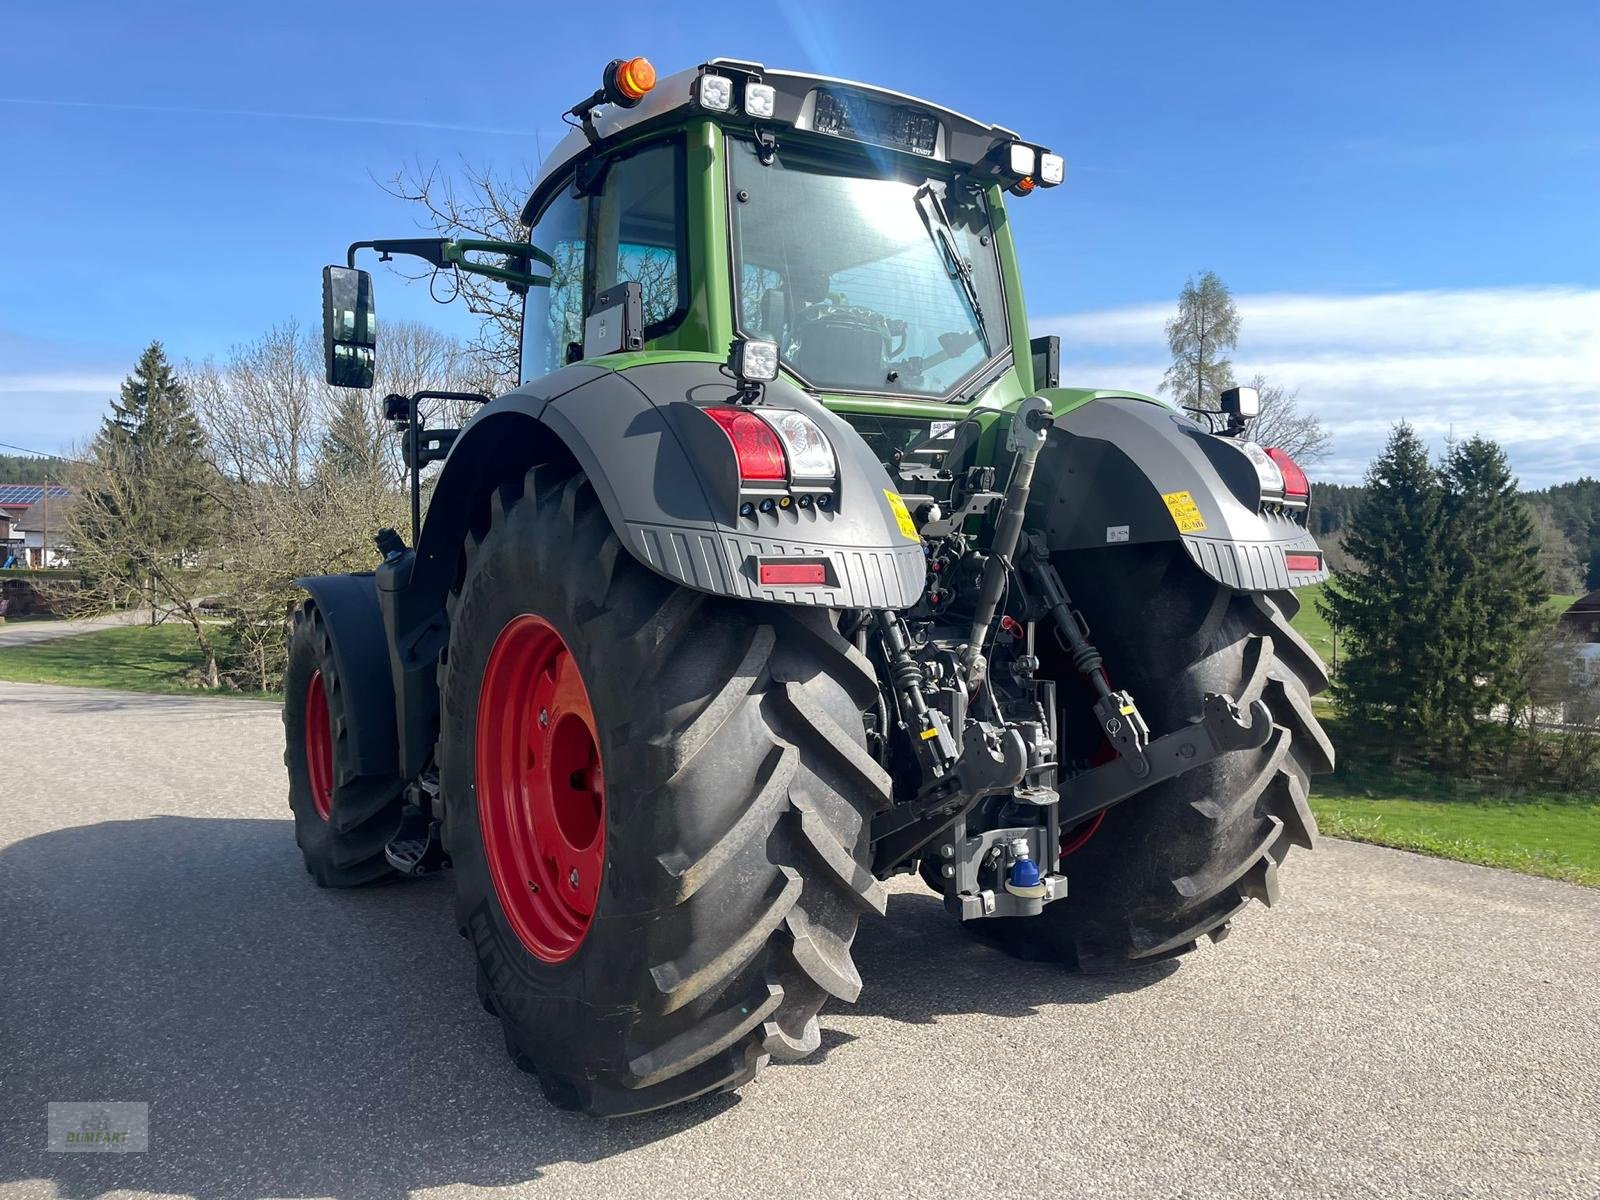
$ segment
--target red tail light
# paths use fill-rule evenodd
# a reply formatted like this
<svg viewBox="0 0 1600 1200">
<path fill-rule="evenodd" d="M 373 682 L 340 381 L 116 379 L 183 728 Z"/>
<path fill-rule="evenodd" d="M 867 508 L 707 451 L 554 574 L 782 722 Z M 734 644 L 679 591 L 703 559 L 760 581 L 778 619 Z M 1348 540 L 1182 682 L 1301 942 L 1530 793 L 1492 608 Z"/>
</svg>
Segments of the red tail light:
<svg viewBox="0 0 1600 1200">
<path fill-rule="evenodd" d="M 767 423 L 746 409 L 721 407 L 703 409 L 723 430 L 733 447 L 741 479 L 753 481 L 786 481 L 787 465 L 782 445 L 777 435 Z"/>
<path fill-rule="evenodd" d="M 1267 448 L 1266 453 L 1280 469 L 1284 480 L 1285 499 L 1291 501 L 1309 502 L 1309 483 L 1306 475 L 1302 469 L 1285 451 L 1275 448 Z"/>
<path fill-rule="evenodd" d="M 1286 553 L 1285 558 L 1285 563 L 1288 570 L 1298 572 L 1312 572 L 1321 570 L 1323 565 L 1321 553 Z"/>
</svg>

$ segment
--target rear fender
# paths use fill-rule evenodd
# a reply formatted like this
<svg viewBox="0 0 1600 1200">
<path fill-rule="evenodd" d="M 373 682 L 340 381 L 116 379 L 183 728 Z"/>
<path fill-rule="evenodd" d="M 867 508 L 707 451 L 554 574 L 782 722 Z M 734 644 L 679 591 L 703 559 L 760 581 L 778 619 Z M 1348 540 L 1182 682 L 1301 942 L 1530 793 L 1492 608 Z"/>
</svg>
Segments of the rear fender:
<svg viewBox="0 0 1600 1200">
<path fill-rule="evenodd" d="M 797 388 L 781 381 L 766 385 L 765 405 L 802 411 L 827 432 L 840 464 L 838 502 L 831 512 L 799 507 L 741 518 L 734 458 L 725 438 L 700 409 L 726 401 L 735 391 L 721 364 L 702 361 L 649 362 L 620 372 L 581 363 L 519 389 L 483 408 L 457 439 L 437 485 L 418 548 L 417 579 L 429 596 L 443 598 L 436 575 L 451 573 L 474 504 L 464 503 L 503 480 L 504 462 L 530 447 L 559 448 L 584 470 L 623 546 L 648 568 L 696 590 L 754 600 L 827 607 L 905 608 L 919 599 L 927 570 L 919 539 L 903 531 L 889 496 L 894 484 L 855 430 Z M 758 582 L 755 559 L 798 555 L 823 558 L 830 564 L 830 584 L 768 587 Z"/>
<path fill-rule="evenodd" d="M 343 698 L 351 766 L 361 775 L 398 776 L 398 763 L 394 695 L 388 641 L 377 598 L 374 577 L 370 574 L 347 574 L 300 578 L 295 583 L 309 593 L 328 633 Z"/>
<path fill-rule="evenodd" d="M 1030 528 L 1043 530 L 1050 552 L 1179 540 L 1198 568 L 1217 582 L 1242 591 L 1285 590 L 1321 582 L 1329 576 L 1313 535 L 1283 510 L 1261 504 L 1260 484 L 1251 463 L 1229 439 L 1213 435 L 1183 414 L 1154 401 L 1123 397 L 1098 397 L 1057 417 L 1036 471 L 1030 504 Z M 1317 554 L 1318 570 L 1289 570 L 1286 554 Z"/>
<path fill-rule="evenodd" d="M 417 547 L 378 568 L 378 593 L 391 637 L 403 763 L 410 774 L 421 769 L 434 742 L 437 708 L 436 661 L 449 635 L 443 609 L 468 535 L 483 532 L 493 491 L 537 463 L 565 458 L 583 469 L 622 545 L 644 566 L 687 587 L 740 599 L 832 608 L 904 608 L 918 602 L 926 575 L 926 559 L 914 529 L 908 534 L 894 509 L 892 482 L 859 433 L 803 392 L 782 381 L 765 385 L 765 404 L 802 411 L 824 430 L 835 449 L 840 473 L 836 504 L 829 510 L 791 508 L 750 518 L 740 516 L 737 472 L 727 439 L 701 409 L 732 397 L 734 385 L 720 362 L 695 359 L 645 362 L 622 370 L 581 362 L 532 382 L 484 406 L 459 434 L 437 480 Z M 826 585 L 762 586 L 757 575 L 757 560 L 795 556 L 826 560 Z"/>
</svg>

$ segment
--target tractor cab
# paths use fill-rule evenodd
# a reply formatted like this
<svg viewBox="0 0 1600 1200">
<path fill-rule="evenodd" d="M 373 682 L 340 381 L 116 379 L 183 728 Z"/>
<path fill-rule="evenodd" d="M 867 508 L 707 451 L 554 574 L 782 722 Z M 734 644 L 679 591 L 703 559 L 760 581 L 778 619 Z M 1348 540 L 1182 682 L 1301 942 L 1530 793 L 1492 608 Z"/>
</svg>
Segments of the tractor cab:
<svg viewBox="0 0 1600 1200">
<path fill-rule="evenodd" d="M 522 367 L 524 380 L 612 346 L 584 347 L 584 325 L 596 299 L 620 282 L 640 286 L 643 349 L 725 354 L 735 339 L 772 344 L 786 376 L 823 397 L 871 396 L 966 404 L 993 389 L 1027 341 L 1003 197 L 1061 183 L 1063 160 L 1007 131 L 890 91 L 727 60 L 714 60 L 661 81 L 632 105 L 590 109 L 545 163 L 524 213 L 534 247 L 557 263 L 547 295 L 528 300 Z M 1029 361 L 1007 391 L 1017 399 L 1033 382 Z"/>
<path fill-rule="evenodd" d="M 779 374 L 841 412 L 900 399 L 919 417 L 932 404 L 959 416 L 961 406 L 1001 407 L 1054 380 L 1036 377 L 1034 351 L 1045 361 L 1048 345 L 1030 346 L 1004 200 L 1060 185 L 1065 171 L 1061 157 L 1006 130 L 886 89 L 720 58 L 657 81 L 644 59 L 611 63 L 602 88 L 565 114 L 575 128 L 544 162 L 522 216 L 530 231 L 528 243 L 406 240 L 357 244 L 346 268 L 329 268 L 330 376 L 358 386 L 372 375 L 371 280 L 353 269 L 356 248 L 421 255 L 439 267 L 491 275 L 526 296 L 518 382 L 525 383 L 575 363 L 635 352 L 695 354 L 726 361 L 735 342 L 762 342 L 761 360 L 776 357 Z"/>
</svg>

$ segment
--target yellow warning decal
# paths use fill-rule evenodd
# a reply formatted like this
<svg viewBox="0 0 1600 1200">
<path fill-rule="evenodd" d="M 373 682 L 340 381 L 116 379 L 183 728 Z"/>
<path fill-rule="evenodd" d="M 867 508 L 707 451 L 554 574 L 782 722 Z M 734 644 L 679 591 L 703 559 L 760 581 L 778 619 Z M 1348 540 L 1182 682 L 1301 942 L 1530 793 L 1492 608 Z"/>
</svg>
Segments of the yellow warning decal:
<svg viewBox="0 0 1600 1200">
<path fill-rule="evenodd" d="M 931 740 L 937 737 L 939 732 L 938 728 L 931 728 L 922 732 L 920 736 L 921 740 Z"/>
<path fill-rule="evenodd" d="M 1204 531 L 1207 527 L 1198 507 L 1190 492 L 1186 490 L 1172 493 L 1163 494 L 1163 500 L 1180 533 L 1194 533 Z"/>
<path fill-rule="evenodd" d="M 917 529 L 903 500 L 898 493 L 885 489 L 884 494 L 894 515 L 901 533 L 908 538 L 914 541 L 920 540 Z"/>
</svg>

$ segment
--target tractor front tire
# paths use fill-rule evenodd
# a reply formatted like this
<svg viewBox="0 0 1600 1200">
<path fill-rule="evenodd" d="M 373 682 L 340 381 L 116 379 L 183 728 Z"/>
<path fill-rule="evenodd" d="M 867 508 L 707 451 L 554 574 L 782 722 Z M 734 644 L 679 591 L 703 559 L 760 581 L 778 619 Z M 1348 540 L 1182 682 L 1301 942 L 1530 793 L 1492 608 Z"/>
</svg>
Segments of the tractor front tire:
<svg viewBox="0 0 1600 1200">
<path fill-rule="evenodd" d="M 1200 714 L 1204 693 L 1227 693 L 1242 706 L 1260 698 L 1275 722 L 1269 740 L 1259 749 L 1235 751 L 1141 792 L 1106 811 L 1100 821 L 1064 832 L 1061 871 L 1068 877 L 1068 894 L 1034 918 L 1004 920 L 993 931 L 1007 948 L 1025 958 L 1053 960 L 1086 972 L 1113 971 L 1187 953 L 1204 937 L 1221 940 L 1232 918 L 1253 899 L 1270 907 L 1279 895 L 1279 867 L 1292 847 L 1313 848 L 1317 829 L 1307 798 L 1311 777 L 1333 768 L 1334 751 L 1309 702 L 1329 682 L 1320 659 L 1289 623 L 1300 604 L 1293 593 L 1236 593 L 1202 576 L 1180 549 L 1157 546 L 1089 553 L 1062 573 L 1083 582 L 1073 589 L 1115 686 L 1129 689 L 1157 737 Z M 1062 654 L 1052 674 L 1068 676 Z"/>
<path fill-rule="evenodd" d="M 889 779 L 867 753 L 861 712 L 877 694 L 871 666 L 834 629 L 826 613 L 731 601 L 676 586 L 637 563 L 618 541 L 587 478 L 568 464 L 548 464 L 502 486 L 466 546 L 449 604 L 450 638 L 441 666 L 440 765 L 446 847 L 454 862 L 458 922 L 475 949 L 480 1002 L 500 1020 L 509 1053 L 559 1106 L 607 1116 L 640 1112 L 744 1084 L 772 1057 L 798 1059 L 819 1046 L 818 1011 L 828 996 L 852 1002 L 862 986 L 849 951 L 860 914 L 885 909 L 884 892 L 865 868 L 871 813 L 890 804 Z"/>
<path fill-rule="evenodd" d="M 294 612 L 284 682 L 285 763 L 290 783 L 289 801 L 294 817 L 296 838 L 308 872 L 321 887 L 353 887 L 384 879 L 394 874 L 383 851 L 399 826 L 404 786 L 392 777 L 361 774 L 356 768 L 346 716 L 347 700 L 326 624 L 314 601 L 306 600 Z"/>
</svg>

